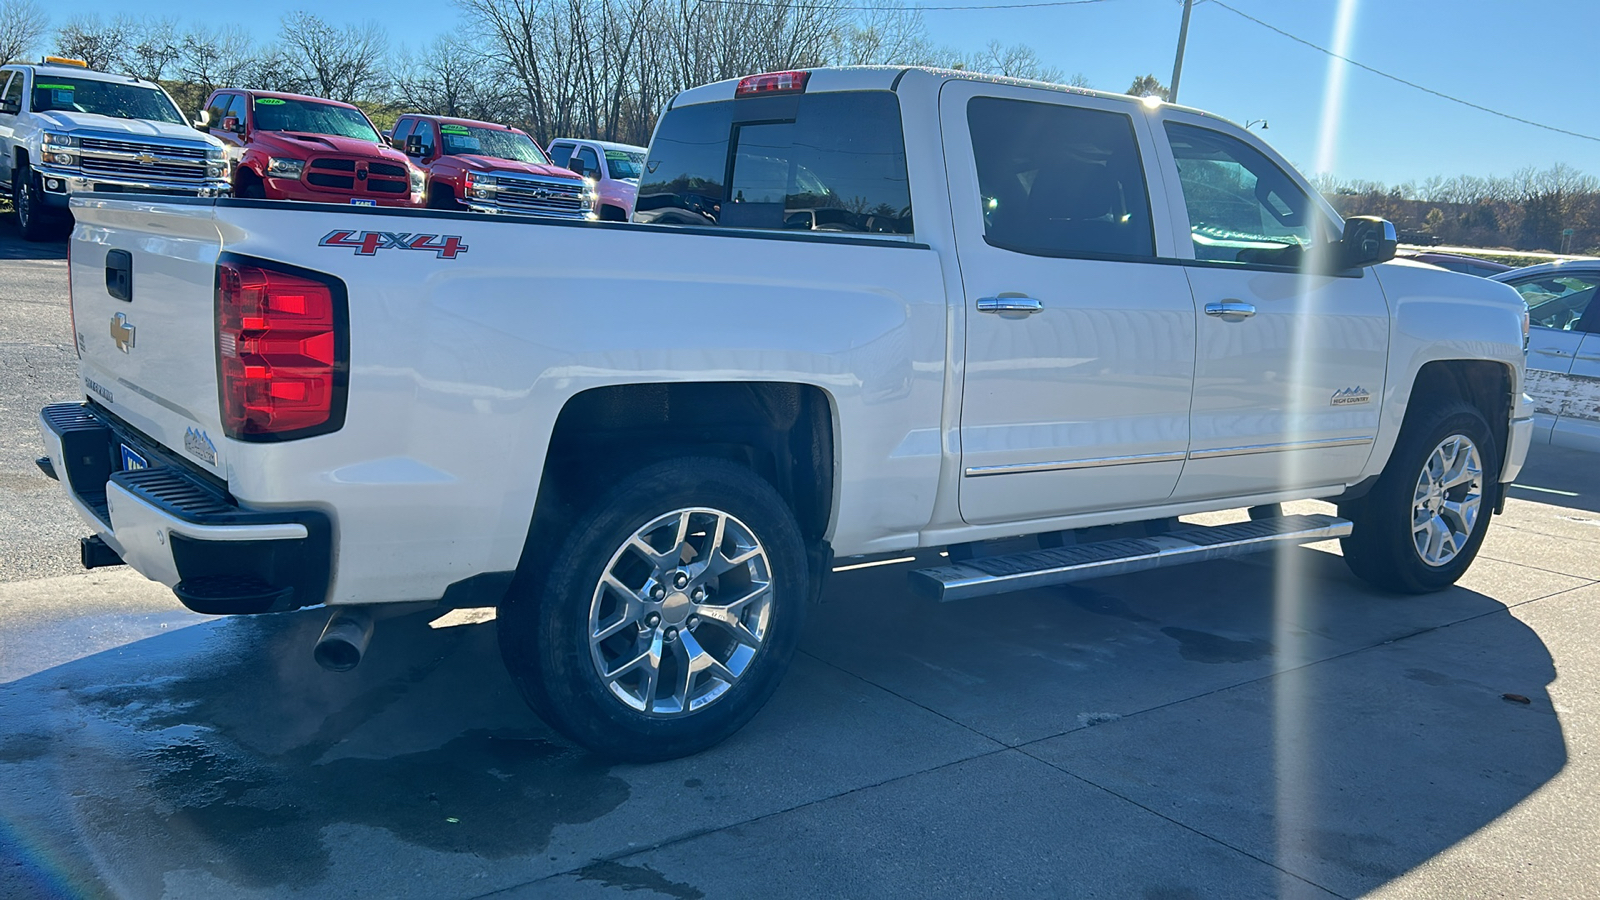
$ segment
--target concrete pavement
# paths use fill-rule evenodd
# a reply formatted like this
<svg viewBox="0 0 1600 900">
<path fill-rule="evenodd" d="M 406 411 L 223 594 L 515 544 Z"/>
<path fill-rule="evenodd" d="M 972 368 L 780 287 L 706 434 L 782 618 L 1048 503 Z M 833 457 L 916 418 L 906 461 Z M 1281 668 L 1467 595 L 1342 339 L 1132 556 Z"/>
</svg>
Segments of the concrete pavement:
<svg viewBox="0 0 1600 900">
<path fill-rule="evenodd" d="M 1348 574 L 1331 545 L 956 604 L 931 605 L 908 594 L 902 564 L 840 573 L 812 616 L 797 665 L 769 707 L 732 741 L 694 758 L 653 766 L 606 765 L 564 743 L 524 708 L 499 663 L 492 619 L 432 612 L 381 622 L 369 656 L 352 674 L 322 672 L 309 655 L 323 616 L 314 611 L 257 619 L 205 619 L 127 570 L 73 571 L 77 525 L 53 484 L 33 469 L 32 409 L 73 389 L 59 261 L 25 260 L 0 232 L 0 528 L 0 875 L 0 897 L 975 897 L 1583 897 L 1599 884 L 1600 656 L 1600 479 L 1593 456 L 1540 449 L 1475 565 L 1458 588 L 1423 598 L 1378 596 Z"/>
</svg>

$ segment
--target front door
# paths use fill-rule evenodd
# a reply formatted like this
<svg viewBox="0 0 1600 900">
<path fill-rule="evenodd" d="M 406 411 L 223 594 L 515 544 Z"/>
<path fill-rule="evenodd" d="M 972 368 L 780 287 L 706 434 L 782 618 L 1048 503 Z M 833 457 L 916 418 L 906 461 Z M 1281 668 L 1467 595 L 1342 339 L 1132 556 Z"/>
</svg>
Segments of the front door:
<svg viewBox="0 0 1600 900">
<path fill-rule="evenodd" d="M 960 509 L 968 523 L 992 523 L 1164 503 L 1173 492 L 1189 445 L 1188 413 L 1194 365 L 1196 312 L 1182 267 L 1157 262 L 1171 253 L 1170 215 L 1163 194 L 1150 195 L 1146 161 L 1152 159 L 1148 126 L 1123 103 L 1054 91 L 954 81 L 942 88 L 940 108 L 964 294 L 965 358 L 960 430 L 962 465 Z"/>
<path fill-rule="evenodd" d="M 1374 271 L 1361 270 L 1335 275 L 1300 274 L 1297 257 L 1308 247 L 1338 234 L 1332 214 L 1264 150 L 1196 115 L 1169 111 L 1163 115 L 1161 147 L 1174 206 L 1187 214 L 1190 265 L 1185 268 L 1200 311 L 1189 461 L 1175 492 L 1179 500 L 1206 500 L 1352 482 L 1360 476 L 1377 435 L 1386 374 L 1390 318 L 1385 297 Z"/>
</svg>

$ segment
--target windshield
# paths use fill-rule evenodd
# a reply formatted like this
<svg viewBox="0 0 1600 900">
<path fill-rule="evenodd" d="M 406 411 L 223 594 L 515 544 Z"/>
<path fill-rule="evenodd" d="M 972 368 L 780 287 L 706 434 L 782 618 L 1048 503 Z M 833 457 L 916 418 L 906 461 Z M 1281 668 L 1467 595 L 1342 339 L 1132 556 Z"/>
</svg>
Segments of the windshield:
<svg viewBox="0 0 1600 900">
<path fill-rule="evenodd" d="M 479 155 L 534 164 L 542 164 L 549 161 L 527 135 L 514 131 L 476 126 L 469 126 L 452 123 L 442 123 L 440 127 L 444 155 Z"/>
<path fill-rule="evenodd" d="M 50 75 L 38 77 L 34 85 L 31 108 L 34 112 L 57 111 L 80 112 L 118 118 L 149 120 L 182 125 L 186 124 L 180 112 L 162 90 L 135 84 L 71 78 Z"/>
<path fill-rule="evenodd" d="M 632 179 L 636 180 L 640 177 L 645 158 L 642 152 L 607 149 L 605 153 L 606 164 L 613 179 Z"/>
<path fill-rule="evenodd" d="M 347 137 L 379 143 L 380 139 L 375 129 L 360 111 L 353 108 L 309 101 L 266 97 L 257 97 L 254 102 L 254 129 L 266 131 L 290 131 Z"/>
</svg>

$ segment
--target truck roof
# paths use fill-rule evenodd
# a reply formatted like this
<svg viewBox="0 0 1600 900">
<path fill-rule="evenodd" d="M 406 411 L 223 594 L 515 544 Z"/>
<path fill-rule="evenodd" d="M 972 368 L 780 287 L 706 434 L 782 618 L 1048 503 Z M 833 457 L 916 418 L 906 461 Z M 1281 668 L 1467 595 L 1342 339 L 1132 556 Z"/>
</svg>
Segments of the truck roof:
<svg viewBox="0 0 1600 900">
<path fill-rule="evenodd" d="M 6 70 L 28 70 L 33 72 L 36 78 L 42 76 L 69 77 L 85 80 L 136 84 L 145 87 L 160 87 L 157 84 L 131 75 L 121 75 L 95 71 L 80 66 L 49 63 L 30 64 L 26 63 L 11 63 L 2 67 Z"/>
<path fill-rule="evenodd" d="M 592 139 L 568 137 L 562 137 L 552 140 L 552 144 L 565 142 L 582 143 L 608 150 L 646 152 L 648 148 L 632 144 Z"/>
<path fill-rule="evenodd" d="M 517 132 L 521 132 L 521 129 L 499 123 L 455 117 L 416 113 L 403 113 L 402 117 L 412 118 L 431 121 L 443 124 L 456 124 Z"/>
<path fill-rule="evenodd" d="M 1146 99 L 1125 94 L 1047 82 L 967 71 L 926 67 L 886 66 L 842 66 L 793 70 L 810 72 L 810 77 L 805 87 L 805 93 L 875 90 L 896 90 L 908 76 L 929 80 L 935 84 L 959 80 L 1040 88 L 1093 97 L 1136 106 L 1145 106 Z M 733 78 L 689 89 L 677 94 L 668 104 L 668 110 L 679 106 L 733 99 L 740 78 Z M 1230 121 L 1204 110 L 1179 105 L 1170 106 L 1221 121 Z"/>
<path fill-rule="evenodd" d="M 255 97 L 263 97 L 280 99 L 305 101 L 355 109 L 360 109 L 353 104 L 321 97 L 285 92 L 266 91 L 249 89 L 220 88 L 212 93 L 225 91 L 245 93 Z"/>
</svg>

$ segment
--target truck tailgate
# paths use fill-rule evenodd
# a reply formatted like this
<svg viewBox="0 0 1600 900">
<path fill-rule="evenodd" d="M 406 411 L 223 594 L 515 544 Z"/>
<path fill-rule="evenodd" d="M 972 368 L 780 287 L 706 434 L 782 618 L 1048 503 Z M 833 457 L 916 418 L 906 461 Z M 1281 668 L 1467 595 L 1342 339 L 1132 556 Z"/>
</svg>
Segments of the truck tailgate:
<svg viewBox="0 0 1600 900">
<path fill-rule="evenodd" d="M 73 321 L 85 395 L 155 441 L 219 476 L 226 471 L 220 442 L 211 437 L 221 433 L 217 381 L 214 282 L 221 241 L 212 206 L 97 199 L 73 204 L 77 226 L 69 247 Z M 125 467 L 138 467 L 137 452 L 134 456 Z"/>
</svg>

